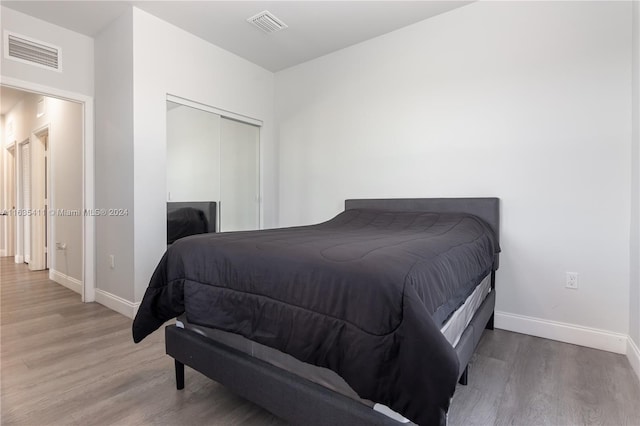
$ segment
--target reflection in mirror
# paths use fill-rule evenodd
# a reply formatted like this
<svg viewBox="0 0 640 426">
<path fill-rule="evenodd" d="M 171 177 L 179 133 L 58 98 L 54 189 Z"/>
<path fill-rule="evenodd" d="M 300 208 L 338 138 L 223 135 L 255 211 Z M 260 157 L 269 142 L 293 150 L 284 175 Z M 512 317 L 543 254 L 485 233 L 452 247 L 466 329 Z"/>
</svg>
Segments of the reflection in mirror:
<svg viewBox="0 0 640 426">
<path fill-rule="evenodd" d="M 167 201 L 177 202 L 206 201 L 216 201 L 220 199 L 220 116 L 216 114 L 167 101 Z"/>
<path fill-rule="evenodd" d="M 259 209 L 258 199 L 259 189 L 259 128 L 255 126 L 222 117 L 221 122 L 221 145 L 220 154 L 222 159 L 220 180 L 221 184 L 221 206 L 220 215 L 222 231 L 236 231 L 258 229 Z"/>
</svg>

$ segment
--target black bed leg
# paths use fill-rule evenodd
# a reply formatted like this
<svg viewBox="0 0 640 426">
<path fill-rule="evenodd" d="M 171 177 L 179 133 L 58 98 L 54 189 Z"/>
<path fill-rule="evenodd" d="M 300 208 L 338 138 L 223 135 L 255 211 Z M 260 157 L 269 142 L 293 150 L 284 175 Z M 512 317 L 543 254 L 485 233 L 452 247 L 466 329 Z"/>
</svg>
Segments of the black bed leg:
<svg viewBox="0 0 640 426">
<path fill-rule="evenodd" d="M 177 360 L 175 360 L 175 364 L 176 384 L 177 390 L 181 390 L 184 389 L 184 364 Z"/>
<path fill-rule="evenodd" d="M 458 383 L 461 385 L 466 386 L 468 383 L 468 372 L 469 366 L 467 365 L 464 370 L 462 374 L 459 379 Z"/>
<path fill-rule="evenodd" d="M 485 327 L 485 329 L 492 330 L 494 330 L 494 317 L 495 313 L 492 313 L 491 317 L 490 318 Z"/>
</svg>

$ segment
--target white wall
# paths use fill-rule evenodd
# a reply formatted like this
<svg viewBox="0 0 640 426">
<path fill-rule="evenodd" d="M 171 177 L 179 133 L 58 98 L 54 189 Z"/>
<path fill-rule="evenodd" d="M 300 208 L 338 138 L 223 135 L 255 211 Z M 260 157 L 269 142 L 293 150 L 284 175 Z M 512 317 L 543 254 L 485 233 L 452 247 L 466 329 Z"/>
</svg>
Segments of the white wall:
<svg viewBox="0 0 640 426">
<path fill-rule="evenodd" d="M 135 301 L 141 300 L 152 273 L 166 246 L 166 95 L 170 94 L 224 110 L 261 120 L 264 124 L 261 130 L 262 178 L 264 205 L 264 225 L 268 227 L 277 224 L 277 151 L 273 134 L 274 74 L 202 40 L 143 11 L 133 8 L 134 104 L 134 157 L 135 263 Z"/>
<path fill-rule="evenodd" d="M 133 170 L 134 164 L 133 153 L 133 16 L 130 10 L 95 37 L 95 45 L 96 119 L 95 123 L 96 145 L 96 185 L 96 207 L 107 209 L 128 209 L 129 214 L 125 216 L 101 216 L 96 218 L 96 276 L 97 298 L 101 295 L 100 291 L 132 302 L 134 297 L 133 286 L 134 265 Z M 111 268 L 109 256 L 114 255 L 114 268 Z M 144 212 L 138 213 L 144 217 Z"/>
<path fill-rule="evenodd" d="M 53 71 L 11 60 L 4 58 L 4 43 L 0 43 L 0 68 L 2 77 L 9 77 L 72 92 L 93 96 L 94 88 L 94 64 L 93 39 L 2 6 L 0 6 L 0 17 L 2 33 L 7 30 L 58 46 L 62 52 L 62 72 Z"/>
<path fill-rule="evenodd" d="M 630 315 L 629 333 L 632 341 L 628 355 L 638 374 L 640 377 L 640 338 L 640 5 L 639 1 L 633 1 L 633 100 L 632 105 L 633 111 L 632 126 L 633 130 L 632 139 L 632 153 L 631 157 L 632 169 L 631 198 L 632 202 L 631 217 L 631 251 L 630 256 L 631 272 L 629 305 Z"/>
<path fill-rule="evenodd" d="M 629 327 L 629 266 L 631 110 L 631 2 L 477 2 L 400 30 L 283 71 L 276 74 L 276 107 L 279 140 L 280 226 L 324 221 L 341 210 L 346 197 L 500 196 L 502 203 L 502 253 L 497 285 L 497 309 L 503 313 L 502 327 L 514 327 L 510 313 L 542 319 L 546 326 L 557 327 L 553 321 L 606 330 L 614 340 L 625 340 Z M 564 289 L 565 271 L 580 272 L 579 291 Z"/>
</svg>

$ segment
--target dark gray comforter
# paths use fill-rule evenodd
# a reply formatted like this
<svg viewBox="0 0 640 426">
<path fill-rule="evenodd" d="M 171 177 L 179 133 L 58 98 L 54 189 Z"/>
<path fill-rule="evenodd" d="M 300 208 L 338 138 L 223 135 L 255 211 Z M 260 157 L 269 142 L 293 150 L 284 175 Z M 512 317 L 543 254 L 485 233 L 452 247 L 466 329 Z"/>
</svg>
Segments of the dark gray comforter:
<svg viewBox="0 0 640 426">
<path fill-rule="evenodd" d="M 137 343 L 168 320 L 185 312 L 189 322 L 237 333 L 257 342 L 280 350 L 306 362 L 331 369 L 339 374 L 361 397 L 384 404 L 420 425 L 443 424 L 458 377 L 458 361 L 454 350 L 438 330 L 442 324 L 491 270 L 497 246 L 491 228 L 477 217 L 464 214 L 444 214 L 417 212 L 397 212 L 355 209 L 346 211 L 327 222 L 312 226 L 250 232 L 209 234 L 181 239 L 171 246 L 156 269 L 133 324 L 133 337 Z"/>
</svg>

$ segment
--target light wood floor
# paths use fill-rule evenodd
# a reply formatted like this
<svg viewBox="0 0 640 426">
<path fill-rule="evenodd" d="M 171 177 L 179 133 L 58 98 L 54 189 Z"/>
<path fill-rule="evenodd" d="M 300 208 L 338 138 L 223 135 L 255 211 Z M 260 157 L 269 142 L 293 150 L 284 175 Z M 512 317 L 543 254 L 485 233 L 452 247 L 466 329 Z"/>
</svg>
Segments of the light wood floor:
<svg viewBox="0 0 640 426">
<path fill-rule="evenodd" d="M 29 272 L 25 266 L 14 264 L 12 258 L 0 258 L 1 315 L 0 324 L 1 424 L 6 425 L 257 425 L 285 425 L 282 421 L 256 406 L 234 395 L 221 386 L 192 370 L 186 368 L 186 386 L 184 391 L 175 391 L 172 360 L 164 352 L 163 333 L 157 332 L 138 345 L 133 344 L 130 331 L 131 320 L 97 304 L 81 304 L 79 295 L 48 280 L 46 272 Z M 498 330 L 486 332 L 473 360 L 468 386 L 458 386 L 449 416 L 449 425 L 640 425 L 640 383 L 624 356 Z"/>
</svg>

